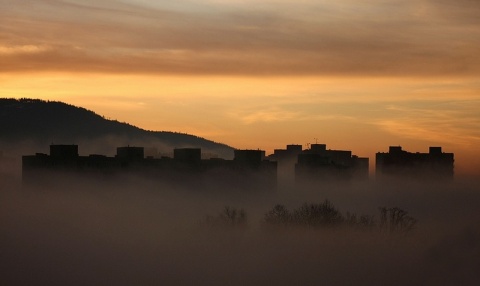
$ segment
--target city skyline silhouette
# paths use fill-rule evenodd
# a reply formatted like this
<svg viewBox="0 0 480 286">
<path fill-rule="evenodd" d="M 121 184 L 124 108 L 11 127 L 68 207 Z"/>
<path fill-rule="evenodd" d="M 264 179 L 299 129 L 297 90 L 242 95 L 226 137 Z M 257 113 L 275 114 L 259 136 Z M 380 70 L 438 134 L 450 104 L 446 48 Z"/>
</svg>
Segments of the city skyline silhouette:
<svg viewBox="0 0 480 286">
<path fill-rule="evenodd" d="M 446 182 L 454 178 L 454 154 L 442 152 L 442 147 L 430 147 L 428 153 L 412 153 L 402 150 L 402 146 L 390 146 L 387 153 L 377 152 L 376 156 L 375 177 L 369 178 L 369 159 L 352 155 L 352 151 L 327 149 L 325 144 L 314 143 L 307 149 L 302 149 L 302 145 L 287 145 L 285 149 L 276 149 L 274 153 L 267 156 L 264 150 L 234 150 L 233 160 L 215 157 L 209 158 L 202 157 L 202 148 L 175 148 L 171 157 L 165 156 L 158 152 L 146 156 L 144 147 L 133 146 L 117 147 L 115 156 L 111 157 L 101 154 L 79 155 L 79 145 L 51 145 L 49 154 L 22 155 L 22 181 L 25 186 L 34 186 L 53 187 L 66 175 L 98 179 L 104 177 L 111 177 L 113 181 L 118 177 L 134 175 L 169 184 L 194 187 L 198 189 L 222 189 L 228 185 L 240 190 L 249 189 L 275 191 L 278 185 L 283 189 L 287 185 L 316 185 L 320 186 L 325 183 L 365 182 L 371 179 L 381 182 L 389 180 L 408 180 L 414 182 Z"/>
<path fill-rule="evenodd" d="M 19 100 L 11 99 L 2 99 L 3 118 L 1 126 L 3 137 L 0 143 L 4 152 L 14 151 L 15 156 L 19 156 L 38 151 L 38 146 L 46 147 L 50 144 L 65 142 L 66 143 L 82 142 L 83 153 L 113 155 L 113 150 L 118 146 L 130 144 L 145 147 L 148 154 L 161 151 L 164 155 L 172 156 L 171 151 L 175 148 L 201 148 L 203 153 L 208 153 L 210 157 L 218 157 L 228 159 L 233 158 L 233 151 L 237 144 L 230 146 L 193 135 L 174 132 L 163 132 L 146 131 L 129 124 L 107 119 L 88 110 L 58 102 L 48 102 L 40 100 L 28 99 Z M 473 148 L 471 153 L 460 152 L 456 149 L 449 149 L 456 153 L 456 166 L 455 173 L 462 176 L 475 174 L 479 171 L 473 167 L 475 163 L 475 152 Z M 368 153 L 358 151 L 356 144 L 348 144 L 342 141 L 338 146 L 345 150 L 352 150 L 356 156 L 369 158 L 372 174 L 375 170 L 375 154 L 379 152 L 385 152 L 385 147 L 379 146 Z M 424 152 L 427 146 L 441 146 L 449 150 L 448 145 L 438 144 L 424 145 L 417 149 L 413 149 L 399 140 L 389 146 L 403 146 L 406 150 L 416 152 Z M 255 148 L 244 148 L 248 149 L 255 149 L 262 148 L 269 154 L 274 154 L 281 151 L 278 144 L 268 151 L 259 141 Z M 314 143 L 290 144 L 306 150 Z M 14 143 L 17 141 L 24 142 L 22 147 L 25 151 L 15 152 L 20 145 Z M 318 142 L 318 137 L 306 142 Z M 49 114 L 48 118 L 41 114 Z M 374 143 L 371 147 L 379 145 Z M 65 118 L 59 121 L 58 118 Z"/>
</svg>

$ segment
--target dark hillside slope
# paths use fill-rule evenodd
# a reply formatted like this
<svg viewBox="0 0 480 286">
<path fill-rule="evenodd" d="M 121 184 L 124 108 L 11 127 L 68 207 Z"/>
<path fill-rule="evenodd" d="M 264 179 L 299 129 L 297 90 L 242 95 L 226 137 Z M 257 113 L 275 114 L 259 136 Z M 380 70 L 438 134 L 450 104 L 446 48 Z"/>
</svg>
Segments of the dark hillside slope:
<svg viewBox="0 0 480 286">
<path fill-rule="evenodd" d="M 231 158 L 233 154 L 232 148 L 226 145 L 207 140 L 197 136 L 179 133 L 162 131 L 158 132 L 144 130 L 131 125 L 113 120 L 108 120 L 89 110 L 59 102 L 45 101 L 34 99 L 0 99 L 0 142 L 3 146 L 28 145 L 35 145 L 43 148 L 50 143 L 63 144 L 80 144 L 80 150 L 87 150 L 91 152 L 114 152 L 115 147 L 126 145 L 135 145 L 149 147 L 156 147 L 161 152 L 170 152 L 172 148 L 191 147 L 197 147 L 202 148 L 202 152 L 214 153 L 221 157 Z"/>
</svg>

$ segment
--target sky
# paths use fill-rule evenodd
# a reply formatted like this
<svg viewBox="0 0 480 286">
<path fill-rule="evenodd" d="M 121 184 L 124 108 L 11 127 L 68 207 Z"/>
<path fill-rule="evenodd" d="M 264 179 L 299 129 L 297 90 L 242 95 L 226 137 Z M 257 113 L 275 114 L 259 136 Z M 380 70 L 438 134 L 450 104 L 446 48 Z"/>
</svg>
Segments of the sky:
<svg viewBox="0 0 480 286">
<path fill-rule="evenodd" d="M 386 152 L 391 144 L 412 152 L 428 152 L 428 146 L 442 146 L 444 151 L 455 153 L 457 173 L 480 175 L 480 16 L 480 0 L 367 0 L 363 1 L 283 0 L 195 0 L 181 1 L 139 0 L 0 0 L 0 97 L 25 97 L 61 101 L 90 109 L 108 118 L 130 123 L 145 129 L 190 133 L 238 148 L 263 149 L 269 153 L 288 144 L 326 143 L 328 148 L 352 150 L 354 154 L 374 160 L 374 152 Z"/>
</svg>

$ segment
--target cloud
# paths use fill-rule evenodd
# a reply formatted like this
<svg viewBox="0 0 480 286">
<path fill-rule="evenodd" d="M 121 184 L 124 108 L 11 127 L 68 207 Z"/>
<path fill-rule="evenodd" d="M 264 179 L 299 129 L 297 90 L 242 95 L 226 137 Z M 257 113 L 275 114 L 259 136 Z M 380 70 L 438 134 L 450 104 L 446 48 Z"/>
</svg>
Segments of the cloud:
<svg viewBox="0 0 480 286">
<path fill-rule="evenodd" d="M 337 110 L 328 110 L 325 108 L 319 108 L 318 103 L 316 103 L 314 107 L 304 108 L 304 104 L 299 104 L 294 101 L 284 99 L 282 100 L 277 100 L 278 103 L 273 106 L 261 105 L 251 106 L 227 112 L 229 117 L 236 119 L 247 125 L 257 123 L 289 122 L 297 122 L 306 121 L 310 122 L 329 121 L 333 122 L 344 121 L 349 121 L 356 120 L 357 117 L 342 113 Z M 315 111 L 310 110 L 312 108 L 317 110 Z"/>
<path fill-rule="evenodd" d="M 8 55 L 25 54 L 29 54 L 44 53 L 42 52 L 48 51 L 48 47 L 44 46 L 28 45 L 22 45 L 18 46 L 0 46 L 0 55 Z"/>
<path fill-rule="evenodd" d="M 231 117 L 237 118 L 245 124 L 251 124 L 259 122 L 273 122 L 290 121 L 294 119 L 298 116 L 298 113 L 296 112 L 285 110 L 281 108 L 275 107 L 268 107 L 266 108 L 256 108 L 253 110 L 238 111 L 230 113 Z"/>
<path fill-rule="evenodd" d="M 8 51 L 20 46 L 46 46 L 50 48 L 36 53 L 1 53 L 2 63 L 1 72 L 42 71 L 78 71 L 82 72 L 241 75 L 360 75 L 413 76 L 474 75 L 480 74 L 480 61 L 477 51 L 480 41 L 480 23 L 474 11 L 480 11 L 478 1 L 463 0 L 463 6 L 450 1 L 384 1 L 376 0 L 360 3 L 345 0 L 334 3 L 323 1 L 305 1 L 293 3 L 286 1 L 269 1 L 253 8 L 243 1 L 227 4 L 222 1 L 190 1 L 185 4 L 170 4 L 161 2 L 141 1 L 42 1 L 19 0 L 9 4 L 0 14 L 2 25 L 0 32 L 1 46 Z"/>
<path fill-rule="evenodd" d="M 383 130 L 395 135 L 406 138 L 434 142 L 459 146 L 477 146 L 480 142 L 480 121 L 476 113 L 480 104 L 479 100 L 465 100 L 465 101 L 437 103 L 427 107 L 420 107 L 414 108 L 406 106 L 394 105 L 388 106 L 389 114 L 389 119 L 383 118 L 375 120 L 374 124 L 380 126 Z"/>
</svg>

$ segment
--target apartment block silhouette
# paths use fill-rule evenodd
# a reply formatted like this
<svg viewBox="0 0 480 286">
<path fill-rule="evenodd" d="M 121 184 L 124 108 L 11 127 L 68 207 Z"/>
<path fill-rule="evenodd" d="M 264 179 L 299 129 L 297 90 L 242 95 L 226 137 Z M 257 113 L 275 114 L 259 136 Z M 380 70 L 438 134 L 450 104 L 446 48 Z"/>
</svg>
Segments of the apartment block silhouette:
<svg viewBox="0 0 480 286">
<path fill-rule="evenodd" d="M 428 153 L 413 153 L 403 150 L 401 146 L 389 146 L 389 152 L 380 152 L 376 153 L 376 180 L 383 180 L 393 178 L 407 178 L 421 180 L 427 180 L 431 179 L 440 180 L 448 180 L 453 178 L 454 174 L 454 153 L 443 153 L 441 147 L 430 147 Z"/>
<path fill-rule="evenodd" d="M 241 189 L 252 188 L 276 189 L 276 173 L 277 163 L 265 160 L 265 152 L 261 150 L 235 150 L 235 157 L 232 161 L 216 158 L 202 159 L 201 148 L 178 148 L 173 150 L 173 158 L 167 157 L 155 158 L 150 156 L 144 157 L 144 148 L 131 146 L 118 147 L 115 157 L 94 154 L 86 156 L 80 156 L 78 152 L 78 145 L 50 145 L 50 154 L 39 153 L 22 157 L 22 178 L 25 185 L 47 184 L 51 186 L 55 186 L 67 178 L 76 178 L 80 177 L 95 179 L 109 177 L 115 180 L 119 180 L 123 177 L 130 176 L 157 181 L 176 186 L 186 186 L 198 188 L 219 188 L 224 187 Z"/>
</svg>

